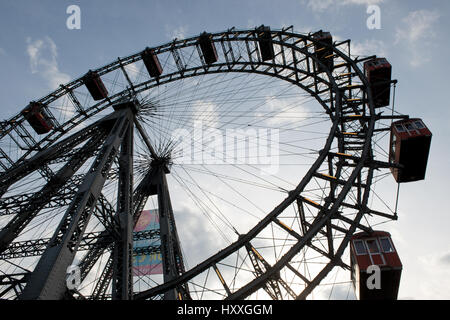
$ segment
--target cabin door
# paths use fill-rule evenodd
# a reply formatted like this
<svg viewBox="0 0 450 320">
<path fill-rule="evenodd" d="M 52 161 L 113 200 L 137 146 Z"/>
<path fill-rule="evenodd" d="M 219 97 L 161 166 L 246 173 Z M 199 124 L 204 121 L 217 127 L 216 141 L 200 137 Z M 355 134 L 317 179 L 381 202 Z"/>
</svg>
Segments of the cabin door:
<svg viewBox="0 0 450 320">
<path fill-rule="evenodd" d="M 372 265 L 385 265 L 385 260 L 383 254 L 382 254 L 376 238 L 372 238 L 374 239 L 369 239 L 365 240 L 368 250 L 370 258 Z"/>
</svg>

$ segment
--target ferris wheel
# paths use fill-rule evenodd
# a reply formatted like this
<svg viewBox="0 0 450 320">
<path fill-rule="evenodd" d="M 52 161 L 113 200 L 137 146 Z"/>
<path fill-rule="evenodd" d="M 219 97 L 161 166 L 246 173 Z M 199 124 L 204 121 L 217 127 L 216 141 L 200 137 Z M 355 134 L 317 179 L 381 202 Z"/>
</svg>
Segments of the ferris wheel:
<svg viewBox="0 0 450 320">
<path fill-rule="evenodd" d="M 31 102 L 15 116 L 0 123 L 0 299 L 303 299 L 320 296 L 320 290 L 342 284 L 349 288 L 357 281 L 361 255 L 367 254 L 371 262 L 390 269 L 389 255 L 395 248 L 388 234 L 375 230 L 380 225 L 397 219 L 397 209 L 374 188 L 380 183 L 394 196 L 399 183 L 424 179 L 431 133 L 422 121 L 394 112 L 395 80 L 391 80 L 391 66 L 386 59 L 374 56 L 356 57 L 351 54 L 350 40 L 335 42 L 329 32 L 296 33 L 292 27 L 275 30 L 262 26 L 251 30 L 230 30 L 180 39 L 118 59 L 100 68 L 93 69 L 42 98 Z M 399 284 L 391 290 L 395 299 Z M 78 283 L 71 287 L 68 278 Z"/>
</svg>

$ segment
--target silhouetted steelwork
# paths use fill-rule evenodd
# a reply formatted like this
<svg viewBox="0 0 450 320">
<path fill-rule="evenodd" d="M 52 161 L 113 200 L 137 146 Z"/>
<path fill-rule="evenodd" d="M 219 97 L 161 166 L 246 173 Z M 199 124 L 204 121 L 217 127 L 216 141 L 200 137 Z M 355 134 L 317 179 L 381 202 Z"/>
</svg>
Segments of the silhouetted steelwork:
<svg viewBox="0 0 450 320">
<path fill-rule="evenodd" d="M 393 219 L 397 216 L 369 209 L 368 202 L 374 171 L 380 168 L 401 168 L 397 164 L 374 160 L 372 141 L 377 120 L 388 119 L 376 112 L 370 84 L 358 65 L 374 57 L 350 59 L 350 41 L 333 42 L 330 33 L 298 34 L 290 28 L 275 30 L 262 26 L 252 30 L 231 30 L 212 34 L 207 33 L 155 47 L 115 61 L 65 85 L 37 101 L 53 126 L 48 134 L 37 139 L 21 125 L 31 117 L 20 113 L 1 125 L 0 140 L 14 132 L 18 135 L 16 142 L 23 152 L 17 157 L 0 148 L 0 195 L 4 195 L 12 185 L 30 173 L 39 172 L 48 182 L 36 193 L 2 197 L 0 201 L 0 215 L 14 216 L 0 232 L 0 258 L 4 260 L 16 257 L 40 257 L 35 270 L 0 276 L 0 298 L 13 290 L 20 299 L 56 299 L 73 298 L 78 293 L 67 290 L 65 279 L 67 269 L 78 251 L 86 251 L 79 264 L 83 281 L 104 253 L 110 254 L 95 284 L 92 296 L 79 298 L 98 299 L 152 299 L 159 296 L 165 299 L 191 299 L 189 281 L 206 271 L 212 270 L 222 283 L 227 299 L 244 299 L 262 287 L 273 299 L 292 298 L 305 299 L 335 266 L 351 269 L 340 258 L 356 230 L 373 231 L 361 221 L 366 213 Z M 259 74 L 278 78 L 301 88 L 317 100 L 331 120 L 331 127 L 325 145 L 307 173 L 285 199 L 249 231 L 233 243 L 189 270 L 185 269 L 166 177 L 169 173 L 170 158 L 157 155 L 139 118 L 139 103 L 133 98 L 136 94 L 167 83 L 201 75 L 227 72 Z M 134 234 L 135 240 L 140 236 L 144 239 L 160 238 L 161 246 L 147 247 L 148 253 L 162 252 L 164 282 L 140 293 L 133 292 L 132 258 L 138 249 L 133 249 L 133 229 L 148 198 L 157 195 L 160 229 L 156 232 Z M 264 229 L 273 224 L 278 226 L 295 239 L 295 243 L 272 266 L 250 243 Z M 43 208 L 67 207 L 58 227 L 51 238 L 21 241 L 18 236 Z M 252 263 L 254 278 L 239 288 L 231 289 L 220 270 L 220 262 L 241 249 L 246 251 Z M 291 259 L 306 246 L 330 260 L 313 279 L 290 265 Z M 140 185 L 134 186 L 133 175 L 133 131 L 139 132 L 153 159 Z M 53 101 L 66 96 L 75 105 L 75 116 L 59 124 L 48 107 Z M 330 186 L 324 203 L 318 203 L 301 195 L 312 179 L 319 179 Z M 100 77 L 120 69 L 130 87 L 109 95 Z M 292 204 L 296 205 L 301 221 L 300 234 L 286 225 L 277 217 Z M 126 66 L 142 60 L 151 78 L 138 84 L 127 75 Z M 118 178 L 117 207 L 112 206 L 102 192 L 105 181 L 111 174 Z M 114 112 L 91 125 L 66 138 L 61 139 L 85 119 L 97 114 L 112 105 Z M 282 269 L 292 271 L 305 284 L 303 292 L 296 292 L 279 276 Z M 87 87 L 95 102 L 93 106 L 83 106 L 73 91 L 83 85 Z M 197 47 L 202 63 L 195 66 L 183 56 L 183 48 Z M 105 231 L 84 234 L 92 214 L 102 223 Z M 169 71 L 164 71 L 157 57 L 167 52 L 176 67 Z M 91 156 L 95 158 L 88 172 L 83 177 L 75 174 Z M 313 208 L 318 212 L 314 221 L 306 221 L 304 213 L 305 208 Z M 327 248 L 319 248 L 311 241 L 318 236 L 327 238 Z M 341 214 L 342 207 L 357 210 L 357 214 L 351 219 Z M 55 163 L 65 163 L 55 174 L 49 166 Z M 337 247 L 332 235 L 337 232 L 343 237 Z M 118 169 L 115 173 L 110 169 L 114 161 L 118 161 Z M 49 129 L 34 125 L 40 135 Z M 318 172 L 323 163 L 328 166 L 328 172 Z M 355 198 L 346 198 L 350 190 L 354 190 Z M 403 119 L 405 116 L 393 116 L 389 119 Z M 235 44 L 241 45 L 239 53 Z"/>
</svg>

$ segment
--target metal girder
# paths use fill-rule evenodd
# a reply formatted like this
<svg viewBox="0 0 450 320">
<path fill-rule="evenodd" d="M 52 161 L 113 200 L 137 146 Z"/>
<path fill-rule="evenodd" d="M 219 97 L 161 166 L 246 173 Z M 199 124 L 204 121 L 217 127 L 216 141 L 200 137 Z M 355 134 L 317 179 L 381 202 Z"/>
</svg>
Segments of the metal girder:
<svg viewBox="0 0 450 320">
<path fill-rule="evenodd" d="M 16 296 L 20 294 L 23 290 L 24 284 L 28 280 L 29 276 L 29 273 L 14 273 L 16 274 L 6 275 L 0 275 L 0 286 L 3 287 L 7 286 L 6 287 L 3 291 L 0 291 L 0 299 L 7 294 L 12 290 L 14 291 Z"/>
<path fill-rule="evenodd" d="M 86 113 L 84 109 L 76 96 L 73 91 L 69 88 L 63 85 L 59 85 L 62 86 L 60 87 L 67 91 L 69 98 L 75 107 L 77 111 L 81 114 L 85 115 Z"/>
<path fill-rule="evenodd" d="M 150 169 L 144 178 L 134 192 L 134 224 L 138 221 L 140 213 L 147 199 L 151 195 L 157 195 L 158 199 L 158 210 L 160 226 L 161 250 L 162 254 L 164 282 L 169 281 L 185 272 L 184 263 L 174 217 L 166 177 L 166 173 L 170 172 L 167 166 L 168 159 L 155 158 L 152 162 Z M 174 300 L 181 297 L 183 299 L 190 299 L 189 291 L 187 283 L 173 290 L 170 290 L 164 293 L 164 299 L 170 300 Z"/>
<path fill-rule="evenodd" d="M 272 278 L 267 281 L 267 283 L 262 287 L 273 300 L 282 300 L 283 296 L 280 289 L 280 285 L 284 288 L 289 295 L 294 298 L 296 297 L 295 293 L 283 279 L 281 278 L 279 273 Z M 255 272 L 255 276 L 259 276 L 272 267 L 270 265 L 262 256 L 251 244 L 252 243 L 247 243 L 245 246 L 251 262 L 254 268 Z"/>
<path fill-rule="evenodd" d="M 70 161 L 60 169 L 56 175 L 38 192 L 31 197 L 26 205 L 22 207 L 19 213 L 12 219 L 9 222 L 0 232 L 0 252 L 3 252 L 8 246 L 33 219 L 41 209 L 49 203 L 51 199 L 67 182 L 84 163 L 91 155 L 94 146 L 98 146 L 104 138 L 104 133 L 100 133 L 87 142 L 83 148 L 84 150 L 78 154 L 74 155 Z"/>
<path fill-rule="evenodd" d="M 83 281 L 99 258 L 104 254 L 106 250 L 111 249 L 115 238 L 110 238 L 110 231 L 104 230 L 96 241 L 96 245 L 89 249 L 88 253 L 83 257 L 79 265 L 81 272 L 81 280 Z M 152 190 L 151 183 L 155 173 L 155 169 L 152 167 L 148 172 L 140 183 L 136 188 L 133 197 L 134 218 L 133 225 L 136 224 L 147 200 L 150 195 L 156 194 L 156 190 Z M 159 230 L 134 233 L 134 240 L 151 239 L 154 235 L 159 236 Z M 114 217 L 116 217 L 115 213 Z"/>
<path fill-rule="evenodd" d="M 81 241 L 84 232 L 96 202 L 100 194 L 102 187 L 106 180 L 106 176 L 110 169 L 114 158 L 117 154 L 125 132 L 132 121 L 133 114 L 131 110 L 125 109 L 114 113 L 110 119 L 114 120 L 114 124 L 107 139 L 106 140 L 102 149 L 91 167 L 79 189 L 74 199 L 55 232 L 51 240 L 49 245 L 39 261 L 28 282 L 20 298 L 25 300 L 44 299 L 62 299 L 66 290 L 65 278 L 67 268 L 72 262 Z"/>
<path fill-rule="evenodd" d="M 138 120 L 135 117 L 134 122 L 135 125 L 144 142 L 148 148 L 152 159 L 157 159 L 158 157 L 151 143 L 147 133 L 145 130 L 145 129 Z"/>
<path fill-rule="evenodd" d="M 96 216 L 106 226 L 104 227 L 110 226 L 110 230 L 103 232 L 103 234 L 96 237 L 85 237 L 80 244 L 79 250 L 89 249 L 90 251 L 80 264 L 80 268 L 82 271 L 82 278 L 84 278 L 100 256 L 104 253 L 105 249 L 110 248 L 115 238 L 107 236 L 111 231 L 114 226 L 114 221 L 111 220 L 114 211 L 104 197 L 100 195 L 96 205 L 97 209 Z M 34 243 L 25 244 L 36 250 L 31 249 L 27 252 L 19 252 L 18 249 L 21 245 L 17 243 L 15 248 L 12 248 L 14 253 L 10 252 L 10 257 L 14 254 L 15 256 L 20 255 L 36 255 L 41 254 L 47 243 L 41 240 Z M 155 252 L 159 252 L 159 248 L 147 248 L 147 251 Z M 133 251 L 133 255 L 140 254 L 144 254 L 141 252 L 137 252 Z M 145 200 L 149 197 L 147 195 L 141 202 L 145 203 Z M 90 243 L 86 243 L 88 239 Z M 106 200 L 106 203 L 102 201 Z M 145 235 L 147 238 L 149 235 Z"/>
<path fill-rule="evenodd" d="M 30 173 L 40 168 L 45 165 L 50 161 L 58 158 L 66 151 L 72 150 L 73 148 L 94 135 L 98 133 L 99 128 L 102 127 L 102 123 L 107 119 L 105 118 L 83 129 L 71 136 L 39 152 L 29 159 L 17 163 L 8 170 L 0 175 L 0 181 L 1 185 L 0 190 L 0 196 L 4 194 L 8 190 L 9 186 L 18 181 Z"/>
<path fill-rule="evenodd" d="M 352 223 L 349 231 L 342 242 L 336 252 L 336 257 L 321 270 L 316 276 L 307 286 L 302 293 L 297 296 L 296 300 L 301 300 L 305 299 L 312 291 L 327 275 L 335 265 L 337 261 L 337 257 L 341 256 L 357 227 L 364 215 L 364 210 L 360 210 Z M 369 196 L 370 192 L 370 188 L 365 188 L 363 198 L 363 203 L 367 203 Z M 373 170 L 370 170 L 368 178 L 369 180 L 373 179 Z"/>
<path fill-rule="evenodd" d="M 26 193 L 0 199 L 0 216 L 11 215 L 16 215 L 22 211 L 29 204 L 31 199 L 36 196 L 36 193 Z M 68 205 L 72 200 L 77 188 L 77 184 L 74 184 L 72 179 L 69 179 L 67 183 L 44 205 L 43 209 L 48 208 L 62 207 Z"/>
<path fill-rule="evenodd" d="M 64 186 L 60 188 L 42 208 L 42 209 L 53 208 L 60 208 L 69 205 L 77 192 L 81 179 L 76 174 L 68 180 Z M 30 193 L 28 194 L 23 194 L 1 199 L 0 202 L 0 216 L 7 215 L 16 215 L 25 209 L 32 199 L 39 195 L 36 193 Z M 117 233 L 113 219 L 115 210 L 103 194 L 101 194 L 96 204 L 96 207 L 93 213 L 106 229 L 113 233 Z"/>
<path fill-rule="evenodd" d="M 174 46 L 171 50 L 172 55 L 179 72 L 181 73 L 182 75 L 185 69 L 185 64 L 182 57 L 178 51 L 178 49 Z"/>
<path fill-rule="evenodd" d="M 132 266 L 133 246 L 133 207 L 133 136 L 134 132 L 133 122 L 130 122 L 128 128 L 122 141 L 119 162 L 119 171 L 117 211 L 119 226 L 119 235 L 114 243 L 113 256 L 113 268 L 112 297 L 116 300 L 131 300 L 133 297 L 133 270 Z"/>
<path fill-rule="evenodd" d="M 95 263 L 100 256 L 109 248 L 110 248 L 115 238 L 110 233 L 104 232 L 93 232 L 85 234 L 79 244 L 78 251 L 90 251 L 86 258 L 82 260 L 79 266 L 82 274 L 82 279 L 84 279 L 83 275 L 87 268 L 87 261 Z M 38 256 L 44 253 L 52 238 L 44 238 L 42 239 L 13 242 L 3 253 L 0 254 L 0 259 L 4 260 L 8 259 L 30 257 Z M 132 239 L 135 241 L 146 239 L 151 239 L 159 236 L 159 230 L 154 230 L 150 231 L 135 232 Z M 148 252 L 160 252 L 160 247 L 155 245 L 145 250 Z M 133 249 L 133 256 L 143 254 L 144 250 L 142 248 Z"/>
<path fill-rule="evenodd" d="M 214 263 L 212 266 L 223 287 L 224 288 L 227 295 L 231 295 L 231 291 L 224 278 L 223 277 L 223 276 L 216 264 Z"/>
<path fill-rule="evenodd" d="M 109 233 L 114 236 L 118 236 L 119 234 L 115 218 L 114 217 L 116 211 L 106 197 L 101 193 L 97 201 L 95 209 L 93 213 L 95 216 L 102 224 Z"/>
<path fill-rule="evenodd" d="M 80 153 L 82 148 L 74 148 L 60 155 L 56 158 L 52 159 L 48 161 L 48 165 L 49 165 L 66 162 L 75 154 Z M 98 150 L 95 150 L 94 155 L 97 155 Z"/>
<path fill-rule="evenodd" d="M 178 276 L 177 263 L 174 251 L 174 241 L 176 241 L 173 235 L 173 228 L 171 228 L 171 217 L 173 213 L 167 183 L 163 166 L 158 166 L 156 172 L 154 184 L 155 184 L 158 196 L 158 210 L 160 227 L 160 231 L 163 266 L 163 273 L 164 283 L 174 279 Z M 176 300 L 177 296 L 177 291 L 173 289 L 164 292 L 164 300 Z"/>
<path fill-rule="evenodd" d="M 97 282 L 92 294 L 90 298 L 90 300 L 104 300 L 105 298 L 106 292 L 113 277 L 114 267 L 114 261 L 112 256 L 110 256 Z M 113 294 L 112 298 L 115 298 L 114 294 Z"/>
<path fill-rule="evenodd" d="M 111 250 L 113 240 L 109 239 L 101 241 L 101 238 L 96 240 L 96 246 L 89 248 L 87 253 L 83 257 L 78 266 L 80 270 L 81 275 L 80 276 L 81 283 L 82 283 L 98 260 L 104 253 Z"/>
<path fill-rule="evenodd" d="M 147 200 L 148 200 L 149 196 L 156 195 L 157 193 L 156 187 L 154 183 L 157 173 L 157 167 L 152 166 L 144 177 L 141 182 L 136 188 L 134 192 L 133 200 L 134 216 L 134 224 L 136 224 L 140 217 L 140 215 L 144 207 Z"/>
<path fill-rule="evenodd" d="M 329 258 L 330 260 L 333 259 L 334 251 L 331 249 L 333 249 L 333 245 L 329 246 L 329 252 L 327 252 L 319 248 L 312 244 L 312 241 L 310 241 L 305 245 L 312 249 L 316 251 L 325 257 Z M 277 219 L 276 218 L 275 222 L 292 236 L 296 239 L 300 241 L 301 240 L 303 236 L 299 234 L 291 228 L 287 226 Z M 326 229 L 326 231 L 322 230 L 318 232 L 320 233 L 328 238 L 328 234 L 329 234 L 331 230 Z M 311 227 L 311 224 L 305 221 L 302 225 L 303 225 L 305 229 Z M 349 270 L 350 268 L 344 263 L 340 261 L 339 264 L 342 267 Z M 330 224 L 330 228 L 336 229 L 336 225 Z M 304 277 L 301 277 L 302 280 L 306 282 Z M 327 227 L 328 229 L 328 225 L 327 223 Z M 347 230 L 345 230 L 346 234 Z"/>
<path fill-rule="evenodd" d="M 133 194 L 134 224 L 138 221 L 140 214 L 149 196 L 158 194 L 157 193 L 155 182 L 158 172 L 157 167 L 152 166 L 150 169 L 136 188 Z M 89 252 L 84 256 L 79 266 L 81 270 L 81 281 L 85 278 L 93 266 L 97 261 L 107 250 L 112 248 L 114 238 L 109 236 L 108 231 L 102 231 L 98 237 L 95 243 L 89 248 Z M 133 237 L 135 241 L 142 239 L 149 239 L 160 236 L 159 230 L 152 230 L 150 231 L 146 231 L 134 233 Z M 148 248 L 139 248 L 133 250 L 133 255 L 138 255 L 154 253 L 161 253 L 161 246 L 153 246 Z M 181 295 L 185 299 L 190 299 L 189 291 L 183 286 L 179 288 Z M 102 274 L 102 281 L 110 281 L 112 278 L 112 273 L 106 273 L 106 265 Z M 183 261 L 180 248 L 175 245 L 174 251 L 178 261 Z M 181 270 L 178 272 L 184 272 L 184 263 L 178 263 L 177 266 Z M 103 292 L 98 294 L 102 297 L 106 296 Z M 85 248 L 85 245 L 80 245 L 80 248 Z"/>
</svg>

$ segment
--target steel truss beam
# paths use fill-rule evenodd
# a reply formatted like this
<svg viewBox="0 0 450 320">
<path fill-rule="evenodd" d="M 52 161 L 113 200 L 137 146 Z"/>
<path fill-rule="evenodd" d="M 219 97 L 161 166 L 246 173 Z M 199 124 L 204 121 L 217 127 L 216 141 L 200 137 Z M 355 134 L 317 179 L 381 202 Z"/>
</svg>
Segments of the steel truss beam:
<svg viewBox="0 0 450 320">
<path fill-rule="evenodd" d="M 40 168 L 44 165 L 46 165 L 51 161 L 59 158 L 64 152 L 68 152 L 78 145 L 94 135 L 99 133 L 99 129 L 105 126 L 103 122 L 107 120 L 105 118 L 83 129 L 71 136 L 39 152 L 28 160 L 19 162 L 15 164 L 7 171 L 0 175 L 0 181 L 1 185 L 0 190 L 0 195 L 4 194 L 12 184 L 18 181 L 30 173 Z"/>
<path fill-rule="evenodd" d="M 23 291 L 24 285 L 27 281 L 29 277 L 29 273 L 15 273 L 17 274 L 5 275 L 1 275 L 0 278 L 0 286 L 2 287 L 6 286 L 6 288 L 1 291 L 0 292 L 0 299 L 4 296 L 8 294 L 12 289 L 17 297 Z"/>
<path fill-rule="evenodd" d="M 101 234 L 84 237 L 77 250 L 90 249 L 90 251 L 80 266 L 83 271 L 82 273 L 84 279 L 88 271 L 107 248 L 111 248 L 111 244 L 116 240 L 113 239 L 122 239 L 122 237 L 106 237 L 107 231 L 106 231 Z M 14 246 L 3 256 L 6 257 L 29 256 L 41 254 L 48 243 L 48 240 L 42 239 L 44 240 L 32 241 L 28 241 L 25 243 L 14 243 Z M 100 203 L 101 205 L 97 212 L 97 216 L 102 223 L 107 226 L 106 220 L 109 220 L 110 227 L 114 227 L 113 225 L 115 220 L 111 219 L 113 212 L 109 204 L 106 199 L 100 195 L 97 204 L 98 208 Z M 152 191 L 146 190 L 148 192 L 139 192 L 140 197 L 138 197 L 138 206 L 140 210 Z M 146 248 L 145 252 L 141 250 L 138 252 L 134 251 L 131 255 L 128 253 L 129 258 L 130 256 L 138 254 L 147 254 L 150 252 L 159 252 L 159 248 Z M 111 272 L 105 272 L 105 282 L 111 277 Z M 179 262 L 181 254 L 180 250 L 175 249 Z M 140 213 L 139 212 L 133 212 L 136 221 Z M 129 195 L 125 195 L 122 199 L 129 199 Z M 130 133 L 128 137 L 132 137 L 132 130 L 129 128 Z M 183 296 L 185 296 L 186 289 L 184 291 Z M 140 191 L 144 190 L 141 186 Z M 132 142 L 128 144 L 132 146 Z M 106 204 L 103 200 L 106 200 Z M 131 264 L 131 258 L 129 260 Z M 127 269 L 130 270 L 129 266 Z M 122 149 L 124 149 L 122 144 Z"/>
<path fill-rule="evenodd" d="M 76 193 L 84 175 L 74 175 L 68 179 L 66 183 L 47 201 L 41 209 L 56 208 L 60 208 L 70 204 Z M 34 193 L 22 194 L 0 199 L 0 216 L 9 215 L 16 215 L 23 211 L 31 201 L 37 197 L 39 198 L 39 192 Z M 101 194 L 98 199 L 94 213 L 93 213 L 106 229 L 113 233 L 117 233 L 116 227 L 113 218 L 115 210 L 103 194 Z M 84 152 L 81 148 L 78 152 Z M 110 178 L 108 174 L 108 179 Z"/>
<path fill-rule="evenodd" d="M 114 239 L 110 237 L 109 230 L 104 230 L 97 240 L 95 246 L 89 249 L 88 253 L 84 256 L 79 265 L 81 272 L 81 280 L 83 281 L 94 265 L 98 260 L 107 250 L 112 248 Z M 155 195 L 156 191 L 152 183 L 156 171 L 154 167 L 151 167 L 140 183 L 136 188 L 133 194 L 133 206 L 134 210 L 133 215 L 133 226 L 136 224 L 147 200 L 150 195 Z M 141 239 L 148 239 L 154 236 L 154 231 L 151 231 L 150 234 L 143 234 Z M 112 277 L 112 272 L 104 275 L 109 279 L 105 279 L 105 281 L 110 281 Z M 139 237 L 139 233 L 134 233 L 134 237 Z M 159 229 L 155 235 L 159 236 Z M 117 214 L 113 217 L 116 218 Z M 160 250 L 159 246 L 157 250 Z"/>
<path fill-rule="evenodd" d="M 281 285 L 291 297 L 295 298 L 296 296 L 295 292 L 291 289 L 287 283 L 281 278 L 278 272 L 274 277 L 269 279 L 267 283 L 262 287 L 273 300 L 283 300 L 283 296 L 279 286 Z M 253 266 L 254 270 L 255 276 L 259 276 L 272 267 L 270 265 L 262 256 L 251 244 L 252 243 L 247 243 L 245 246 L 251 262 Z"/>
<path fill-rule="evenodd" d="M 107 290 L 111 281 L 113 277 L 114 269 L 114 261 L 112 256 L 110 256 L 96 284 L 92 294 L 90 298 L 88 299 L 93 300 L 104 300 L 106 295 Z M 118 297 L 113 295 L 112 297 L 114 298 Z M 113 290 L 114 292 L 114 287 Z"/>
<path fill-rule="evenodd" d="M 114 243 L 113 256 L 113 273 L 112 298 L 116 300 L 131 300 L 133 297 L 133 270 L 132 266 L 133 246 L 133 209 L 132 207 L 133 201 L 133 139 L 134 130 L 133 122 L 129 122 L 128 128 L 122 141 L 119 162 L 119 173 L 117 210 L 119 229 L 119 236 Z"/>
<path fill-rule="evenodd" d="M 72 263 L 76 252 L 82 239 L 83 234 L 105 181 L 114 159 L 118 151 L 125 133 L 133 119 L 133 115 L 130 109 L 126 109 L 115 112 L 112 116 L 108 117 L 114 124 L 99 154 L 96 158 L 91 168 L 87 174 L 76 195 L 54 234 L 49 245 L 39 261 L 28 282 L 20 298 L 25 300 L 44 299 L 62 299 L 66 291 L 66 285 L 65 280 L 67 267 Z"/>
<path fill-rule="evenodd" d="M 160 225 L 162 219 L 167 220 L 165 227 L 170 226 L 167 231 L 171 239 L 171 243 L 162 241 L 160 230 L 151 232 L 151 234 L 143 233 L 134 233 L 134 241 L 138 240 L 138 238 L 148 239 L 158 235 L 161 239 L 162 243 L 167 243 L 167 249 L 173 257 L 174 265 L 171 266 L 177 276 L 185 272 L 185 270 L 174 218 L 167 186 L 165 175 L 168 171 L 165 165 L 165 159 L 160 159 L 153 162 L 153 165 L 134 192 L 133 200 L 134 216 L 133 226 L 138 220 L 141 212 L 149 196 L 154 195 L 162 195 L 158 197 L 164 203 L 159 205 L 160 210 L 166 211 L 166 218 L 160 217 Z M 109 248 L 113 248 L 114 238 L 100 235 L 95 243 L 80 264 L 80 266 L 83 280 L 89 271 L 99 258 Z M 161 245 L 142 249 L 133 249 L 133 255 L 137 255 L 164 252 Z M 175 294 L 170 298 L 185 299 L 191 299 L 187 285 L 181 285 L 176 290 Z M 112 267 L 107 264 L 103 270 L 101 277 L 101 281 L 106 285 L 111 281 L 113 274 L 108 268 Z M 92 297 L 105 297 L 105 292 L 99 287 L 94 293 Z M 100 233 L 106 235 L 107 231 Z M 163 262 L 165 256 L 163 253 Z"/>
<path fill-rule="evenodd" d="M 101 131 L 94 137 L 83 147 L 83 151 L 73 156 L 71 160 L 59 170 L 57 174 L 53 177 L 48 182 L 39 192 L 35 193 L 21 209 L 14 218 L 10 220 L 8 224 L 0 231 L 0 253 L 7 249 L 7 248 L 11 243 L 25 228 L 29 224 L 42 208 L 44 208 L 50 201 L 54 194 L 58 192 L 85 162 L 89 158 L 90 158 L 95 147 L 99 145 L 105 137 L 105 133 Z"/>
<path fill-rule="evenodd" d="M 150 183 L 151 189 L 155 190 L 158 197 L 158 209 L 160 228 L 161 247 L 163 264 L 163 274 L 164 282 L 170 282 L 184 272 L 184 265 L 181 253 L 180 246 L 175 224 L 166 177 L 166 173 L 168 173 L 167 164 L 165 160 L 159 161 L 155 158 L 153 165 L 156 171 Z M 189 292 L 186 284 L 181 288 L 175 288 L 164 292 L 164 300 L 173 300 L 186 298 L 185 295 Z"/>
<path fill-rule="evenodd" d="M 43 238 L 43 239 L 20 241 L 12 243 L 0 256 L 2 260 L 17 258 L 33 257 L 42 255 L 50 243 L 51 238 Z M 101 251 L 100 255 L 112 245 L 117 238 L 106 232 L 93 232 L 84 234 L 82 239 L 79 244 L 78 251 L 86 251 L 88 250 L 94 252 L 85 260 L 94 262 L 98 261 L 92 258 L 97 255 L 93 253 Z M 159 237 L 159 230 L 154 230 L 150 231 L 134 232 L 133 239 L 135 241 Z M 160 253 L 160 246 L 155 245 L 144 249 L 141 248 L 133 249 L 133 255 L 140 255 L 150 253 Z M 80 267 L 82 274 L 85 269 L 81 262 Z"/>
</svg>

